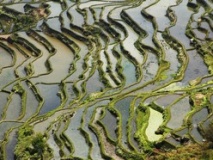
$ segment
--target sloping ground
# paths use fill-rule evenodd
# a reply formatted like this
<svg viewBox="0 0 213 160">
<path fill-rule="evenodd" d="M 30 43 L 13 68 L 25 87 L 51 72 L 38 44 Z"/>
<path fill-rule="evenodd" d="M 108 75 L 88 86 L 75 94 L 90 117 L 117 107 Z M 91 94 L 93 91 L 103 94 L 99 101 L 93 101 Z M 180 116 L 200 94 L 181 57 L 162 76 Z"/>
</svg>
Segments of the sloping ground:
<svg viewBox="0 0 213 160">
<path fill-rule="evenodd" d="M 205 139 L 203 134 L 212 120 L 213 94 L 213 2 L 209 0 L 177 0 L 149 0 L 145 1 L 137 0 L 113 0 L 93 1 L 89 0 L 33 1 L 10 1 L 2 0 L 0 11 L 0 62 L 0 108 L 1 112 L 0 133 L 1 159 L 43 159 L 91 159 L 95 160 L 108 159 L 135 159 L 143 159 L 152 153 L 154 148 L 173 148 L 179 146 L 187 141 L 202 143 Z"/>
</svg>

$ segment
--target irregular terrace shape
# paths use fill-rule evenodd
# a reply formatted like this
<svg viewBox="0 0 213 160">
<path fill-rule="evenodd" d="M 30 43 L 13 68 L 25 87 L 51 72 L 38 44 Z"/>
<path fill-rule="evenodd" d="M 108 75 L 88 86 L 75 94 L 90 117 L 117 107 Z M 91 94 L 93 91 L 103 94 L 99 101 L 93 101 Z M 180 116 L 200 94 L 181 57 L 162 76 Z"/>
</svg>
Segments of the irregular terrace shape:
<svg viewBox="0 0 213 160">
<path fill-rule="evenodd" d="M 205 138 L 204 134 L 212 120 L 213 102 L 213 44 L 212 40 L 213 30 L 212 1 L 187 1 L 181 0 L 177 1 L 155 0 L 146 1 L 136 0 L 114 0 L 90 1 L 86 0 L 52 1 L 10 1 L 2 0 L 0 4 L 0 106 L 1 113 L 0 120 L 0 159 L 15 159 L 14 154 L 20 159 L 27 159 L 33 154 L 39 158 L 43 155 L 45 159 L 134 159 L 134 160 L 147 158 L 148 153 L 154 153 L 156 147 L 171 148 L 181 145 L 182 137 L 189 137 L 188 140 L 199 143 Z M 34 144 L 29 144 L 40 132 L 43 136 L 44 154 L 40 155 Z M 28 140 L 25 144 L 20 138 L 23 133 Z M 14 135 L 18 132 L 18 137 Z"/>
</svg>

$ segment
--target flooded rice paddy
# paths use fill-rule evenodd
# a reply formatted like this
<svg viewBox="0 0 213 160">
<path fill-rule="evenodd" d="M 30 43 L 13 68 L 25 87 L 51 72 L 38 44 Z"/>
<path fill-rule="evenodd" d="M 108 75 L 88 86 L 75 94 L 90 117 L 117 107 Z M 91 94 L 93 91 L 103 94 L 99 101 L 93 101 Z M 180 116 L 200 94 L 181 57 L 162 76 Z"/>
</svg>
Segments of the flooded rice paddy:
<svg viewBox="0 0 213 160">
<path fill-rule="evenodd" d="M 202 129 L 206 129 L 212 120 L 213 99 L 213 23 L 212 8 L 213 4 L 212 0 L 203 1 L 173 0 L 169 1 L 163 0 L 104 0 L 100 1 L 76 0 L 46 1 L 34 0 L 12 1 L 2 0 L 0 4 L 0 142 L 0 159 L 28 159 L 42 156 L 47 159 L 90 159 L 94 160 L 107 159 L 121 160 L 126 159 L 143 159 L 152 152 L 155 147 L 167 144 L 174 147 L 180 145 L 177 137 L 187 136 L 193 142 L 200 143 L 205 140 Z M 37 154 L 30 143 L 34 137 L 29 138 L 28 134 L 42 134 L 45 143 L 48 147 L 43 150 L 44 154 Z M 25 145 L 20 139 L 22 132 L 27 140 Z M 32 133 L 27 132 L 28 127 L 32 128 Z M 48 150 L 49 154 L 45 154 Z"/>
</svg>

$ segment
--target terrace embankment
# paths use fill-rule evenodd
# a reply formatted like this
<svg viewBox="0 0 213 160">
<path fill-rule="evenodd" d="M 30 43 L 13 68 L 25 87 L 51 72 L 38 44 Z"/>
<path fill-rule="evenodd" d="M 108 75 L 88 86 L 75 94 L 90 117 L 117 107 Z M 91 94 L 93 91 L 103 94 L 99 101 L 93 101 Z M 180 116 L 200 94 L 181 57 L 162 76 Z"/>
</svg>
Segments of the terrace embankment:
<svg viewBox="0 0 213 160">
<path fill-rule="evenodd" d="M 94 160 L 109 159 L 117 160 L 121 159 L 134 160 L 177 157 L 178 147 L 187 150 L 190 145 L 195 147 L 190 154 L 180 154 L 179 158 L 188 159 L 198 157 L 207 159 L 213 154 L 209 144 L 212 140 L 211 136 L 213 119 L 213 19 L 212 11 L 213 2 L 201 0 L 194 1 L 180 0 L 151 0 L 147 1 L 135 0 L 113 0 L 91 1 L 85 0 L 37 1 L 10 1 L 2 0 L 0 4 L 0 109 L 0 159 L 80 159 L 90 159 Z M 203 146 L 206 150 L 202 151 L 198 145 Z M 165 151 L 176 149 L 169 154 Z"/>
</svg>

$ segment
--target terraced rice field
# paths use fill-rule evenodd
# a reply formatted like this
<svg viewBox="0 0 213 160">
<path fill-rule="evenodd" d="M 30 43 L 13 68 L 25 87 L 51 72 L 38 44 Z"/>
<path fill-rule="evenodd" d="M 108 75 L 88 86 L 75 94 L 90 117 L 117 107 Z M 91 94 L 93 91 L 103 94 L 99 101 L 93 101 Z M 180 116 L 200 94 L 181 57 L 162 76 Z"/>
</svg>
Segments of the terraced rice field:
<svg viewBox="0 0 213 160">
<path fill-rule="evenodd" d="M 76 159 L 91 160 L 112 159 L 116 160 L 145 159 L 156 147 L 171 148 L 181 145 L 181 140 L 186 139 L 200 144 L 204 139 L 203 132 L 212 120 L 213 92 L 213 0 L 104 0 L 99 1 L 85 0 L 57 0 L 53 1 L 25 0 L 2 0 L 0 11 L 0 110 L 0 159 L 28 159 L 27 156 L 36 159 Z M 39 154 L 47 149 L 50 155 L 37 155 L 32 147 L 34 143 L 33 138 L 37 134 L 43 134 L 48 149 L 43 146 L 44 150 L 39 150 Z"/>
</svg>

